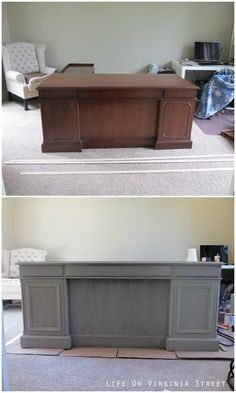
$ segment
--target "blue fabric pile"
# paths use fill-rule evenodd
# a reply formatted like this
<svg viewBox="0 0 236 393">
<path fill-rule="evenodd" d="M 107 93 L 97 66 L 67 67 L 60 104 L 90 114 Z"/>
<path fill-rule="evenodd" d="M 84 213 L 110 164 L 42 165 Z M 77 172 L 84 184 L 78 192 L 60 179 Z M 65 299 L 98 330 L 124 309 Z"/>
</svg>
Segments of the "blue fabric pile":
<svg viewBox="0 0 236 393">
<path fill-rule="evenodd" d="M 205 86 L 204 86 L 202 95 L 195 114 L 196 117 L 202 119 L 206 119 L 210 117 L 216 113 L 220 110 L 224 108 L 233 100 L 234 96 L 234 71 L 227 69 L 223 69 L 215 74 Z"/>
</svg>

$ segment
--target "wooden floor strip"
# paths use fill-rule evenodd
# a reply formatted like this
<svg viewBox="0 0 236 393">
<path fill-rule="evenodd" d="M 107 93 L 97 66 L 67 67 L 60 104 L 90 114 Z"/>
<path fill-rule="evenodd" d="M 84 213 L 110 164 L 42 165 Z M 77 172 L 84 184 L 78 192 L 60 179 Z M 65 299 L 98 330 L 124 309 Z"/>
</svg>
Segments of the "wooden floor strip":
<svg viewBox="0 0 236 393">
<path fill-rule="evenodd" d="M 234 357 L 234 352 L 225 352 L 221 350 L 218 351 L 210 352 L 186 351 L 176 351 L 176 354 L 179 359 L 233 359 Z"/>
<path fill-rule="evenodd" d="M 20 343 L 19 344 L 11 345 L 10 345 L 6 348 L 6 352 L 7 354 L 24 355 L 40 355 L 55 356 L 59 355 L 62 350 L 63 349 L 59 349 L 39 348 L 21 348 Z"/>
<path fill-rule="evenodd" d="M 123 170 L 89 171 L 23 171 L 19 174 L 25 176 L 40 175 L 50 176 L 61 175 L 94 175 L 127 174 L 149 174 L 172 173 L 181 173 L 192 172 L 190 173 L 199 172 L 214 172 L 229 171 L 233 171 L 235 168 L 226 167 L 224 168 L 193 168 L 177 169 L 155 170 Z"/>
<path fill-rule="evenodd" d="M 116 358 L 118 350 L 117 348 L 89 347 L 74 347 L 74 348 L 67 350 L 63 350 L 60 354 L 60 356 L 69 357 L 89 357 L 110 358 Z"/>
<path fill-rule="evenodd" d="M 95 165 L 102 164 L 156 164 L 165 163 L 163 164 L 170 163 L 197 163 L 220 162 L 233 162 L 234 160 L 233 156 L 227 157 L 218 157 L 213 158 L 203 158 L 205 157 L 198 158 L 187 158 L 183 157 L 178 159 L 170 158 L 152 158 L 154 159 L 149 158 L 143 159 L 145 158 L 139 159 L 140 158 L 132 159 L 111 159 L 107 160 L 103 159 L 95 160 L 97 159 L 69 160 L 11 160 L 3 162 L 6 165 L 81 165 L 86 165 L 90 164 Z"/>
<path fill-rule="evenodd" d="M 164 349 L 146 348 L 120 348 L 118 351 L 117 357 L 120 358 L 130 358 L 151 359 L 177 359 L 177 357 L 174 351 L 168 351 Z"/>
</svg>

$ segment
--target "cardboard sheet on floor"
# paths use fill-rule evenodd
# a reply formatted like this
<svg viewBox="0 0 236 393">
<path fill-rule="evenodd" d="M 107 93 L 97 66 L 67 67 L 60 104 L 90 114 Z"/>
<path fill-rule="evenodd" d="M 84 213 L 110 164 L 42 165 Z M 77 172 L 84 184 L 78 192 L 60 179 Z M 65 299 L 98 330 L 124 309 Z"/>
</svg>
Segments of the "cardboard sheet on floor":
<svg viewBox="0 0 236 393">
<path fill-rule="evenodd" d="M 117 348 L 89 347 L 74 347 L 74 348 L 67 350 L 63 350 L 60 354 L 60 356 L 71 357 L 92 357 L 111 358 L 116 358 L 117 353 L 118 349 Z"/>
<path fill-rule="evenodd" d="M 6 353 L 9 354 L 31 355 L 38 355 L 57 356 L 62 350 L 63 349 L 59 349 L 39 348 L 21 348 L 21 347 L 19 343 L 17 344 L 14 343 L 14 345 L 10 345 L 6 347 Z"/>
<path fill-rule="evenodd" d="M 164 349 L 144 348 L 120 348 L 118 351 L 117 357 L 120 358 L 130 358 L 151 359 L 177 359 L 177 358 L 174 351 L 167 351 Z"/>
<path fill-rule="evenodd" d="M 225 351 L 220 350 L 218 351 L 208 352 L 188 351 L 176 351 L 176 354 L 179 359 L 233 359 L 234 357 L 234 353 L 233 351 L 229 352 L 225 352 Z"/>
</svg>

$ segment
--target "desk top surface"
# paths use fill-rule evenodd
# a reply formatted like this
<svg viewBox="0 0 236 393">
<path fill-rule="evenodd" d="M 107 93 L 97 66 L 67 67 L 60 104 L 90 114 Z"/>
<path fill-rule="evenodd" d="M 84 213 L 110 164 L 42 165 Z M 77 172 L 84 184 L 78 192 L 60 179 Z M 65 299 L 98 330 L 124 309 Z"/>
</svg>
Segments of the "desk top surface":
<svg viewBox="0 0 236 393">
<path fill-rule="evenodd" d="M 119 278 L 128 278 L 167 279 L 171 279 L 175 277 L 181 278 L 192 277 L 196 278 L 206 277 L 219 280 L 221 276 L 221 263 L 208 263 L 188 262 L 183 262 L 85 262 L 31 262 L 19 263 L 20 267 L 20 275 L 21 279 L 32 277 L 57 277 L 71 279 L 94 278 L 108 278 L 112 279 Z"/>
<path fill-rule="evenodd" d="M 152 89 L 179 89 L 196 90 L 199 88 L 189 81 L 185 80 L 174 74 L 169 75 L 135 74 L 88 74 L 84 75 L 67 73 L 55 73 L 46 78 L 39 87 L 38 90 L 51 89 L 103 89 L 141 89 L 145 88 Z"/>
<path fill-rule="evenodd" d="M 57 265 L 62 266 L 76 265 L 81 266 L 123 266 L 134 266 L 132 267 L 139 266 L 171 266 L 169 265 L 184 266 L 202 267 L 204 268 L 209 267 L 213 268 L 217 266 L 222 266 L 222 263 L 214 262 L 205 262 L 173 261 L 165 261 L 161 262 L 147 261 L 88 261 L 84 262 L 80 261 L 81 262 L 75 261 L 44 261 L 34 262 L 26 261 L 24 262 L 22 261 L 17 263 L 17 265 L 23 265 L 27 266 L 31 265 L 36 267 L 40 265 L 45 266 L 49 265 L 53 266 Z"/>
</svg>

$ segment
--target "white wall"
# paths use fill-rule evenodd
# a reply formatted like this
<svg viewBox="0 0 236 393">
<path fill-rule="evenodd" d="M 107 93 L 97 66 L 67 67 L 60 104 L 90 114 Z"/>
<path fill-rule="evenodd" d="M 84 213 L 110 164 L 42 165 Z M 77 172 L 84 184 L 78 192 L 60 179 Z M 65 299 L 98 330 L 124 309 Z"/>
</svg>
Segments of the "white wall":
<svg viewBox="0 0 236 393">
<path fill-rule="evenodd" d="M 48 260 L 64 260 L 91 261 L 96 260 L 111 261 L 147 260 L 154 261 L 180 261 L 186 259 L 187 248 L 192 247 L 199 249 L 199 244 L 229 244 L 229 258 L 233 263 L 233 198 L 62 198 L 24 198 L 3 198 L 3 248 L 31 247 L 48 249 Z"/>
<path fill-rule="evenodd" d="M 138 72 L 144 70 L 148 64 L 153 63 L 163 65 L 174 59 L 189 57 L 193 55 L 193 41 L 219 40 L 223 43 L 225 56 L 228 57 L 229 48 L 233 23 L 233 2 L 119 2 L 94 2 L 6 2 L 7 12 L 3 12 L 3 19 L 8 18 L 3 25 L 3 29 L 8 30 L 3 35 L 7 40 L 10 36 L 12 41 L 21 41 L 42 42 L 48 44 L 47 59 L 47 64 L 61 68 L 72 62 L 95 62 L 96 72 Z"/>
</svg>

